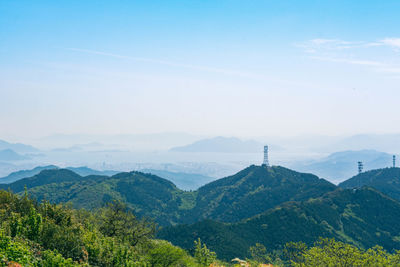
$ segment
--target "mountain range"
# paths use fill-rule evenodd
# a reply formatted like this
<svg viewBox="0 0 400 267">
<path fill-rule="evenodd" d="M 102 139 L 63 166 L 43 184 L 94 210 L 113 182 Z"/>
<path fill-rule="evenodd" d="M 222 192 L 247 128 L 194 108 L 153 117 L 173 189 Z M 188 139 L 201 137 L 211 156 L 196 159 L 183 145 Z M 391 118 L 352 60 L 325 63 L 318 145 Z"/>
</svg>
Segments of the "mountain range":
<svg viewBox="0 0 400 267">
<path fill-rule="evenodd" d="M 312 174 L 301 173 L 279 166 L 267 167 L 253 165 L 235 174 L 209 183 L 194 191 L 185 191 L 178 188 L 171 182 L 152 174 L 140 172 L 126 172 L 108 176 L 96 175 L 82 176 L 68 169 L 58 169 L 44 170 L 32 177 L 22 179 L 12 183 L 0 185 L 0 187 L 21 194 L 27 189 L 29 194 L 40 201 L 45 199 L 53 203 L 71 203 L 75 208 L 96 209 L 113 200 L 122 200 L 139 216 L 152 218 L 162 227 L 158 234 L 158 238 L 166 239 L 174 244 L 188 249 L 192 247 L 193 241 L 199 238 L 222 258 L 229 260 L 233 257 L 249 257 L 249 247 L 259 243 L 270 249 L 281 249 L 286 242 L 299 241 L 311 244 L 321 237 L 333 237 L 338 240 L 356 245 L 361 248 L 368 248 L 378 244 L 388 250 L 400 249 L 400 225 L 396 222 L 400 221 L 400 208 L 398 187 L 392 185 L 400 184 L 400 170 L 396 168 L 388 168 L 366 172 L 350 179 L 338 187 Z"/>
<path fill-rule="evenodd" d="M 210 183 L 194 191 L 184 191 L 177 188 L 172 182 L 154 175 L 139 172 L 121 173 L 109 177 L 96 175 L 81 176 L 70 170 L 64 169 L 45 170 L 32 177 L 19 180 L 13 183 L 0 185 L 0 188 L 9 189 L 16 193 L 22 193 L 26 187 L 31 195 L 39 200 L 46 199 L 55 203 L 70 202 L 77 208 L 96 208 L 100 207 L 112 199 L 124 200 L 128 205 L 142 216 L 153 217 L 160 225 L 172 225 L 180 223 L 191 223 L 207 218 L 215 219 L 227 222 L 232 222 L 253 216 L 286 201 L 297 201 L 320 196 L 327 192 L 334 190 L 336 186 L 313 175 L 298 173 L 282 167 L 276 167 L 266 168 L 253 165 L 234 175 Z"/>
<path fill-rule="evenodd" d="M 172 171 L 161 170 L 155 169 L 140 169 L 141 172 L 154 174 L 166 179 L 172 182 L 177 185 L 179 189 L 186 190 L 196 190 L 201 186 L 210 182 L 217 179 L 216 178 L 194 173 L 188 173 Z M 22 170 L 13 172 L 6 176 L 0 178 L 0 184 L 8 184 L 16 181 L 21 179 L 31 177 L 38 174 L 43 170 L 60 169 L 58 166 L 52 165 L 46 166 L 39 166 L 32 169 L 26 170 Z M 101 171 L 90 168 L 84 166 L 82 167 L 68 167 L 64 168 L 74 172 L 82 176 L 95 175 L 111 176 L 117 174 L 118 171 L 109 170 L 105 170 Z"/>
</svg>

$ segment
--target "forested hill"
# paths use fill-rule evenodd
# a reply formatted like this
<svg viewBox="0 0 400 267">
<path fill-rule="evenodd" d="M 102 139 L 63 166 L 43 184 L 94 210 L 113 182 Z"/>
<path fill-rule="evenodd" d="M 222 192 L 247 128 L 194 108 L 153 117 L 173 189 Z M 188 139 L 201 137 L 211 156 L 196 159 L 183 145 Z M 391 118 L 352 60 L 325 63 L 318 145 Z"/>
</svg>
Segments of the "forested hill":
<svg viewBox="0 0 400 267">
<path fill-rule="evenodd" d="M 174 244 L 185 248 L 189 248 L 194 239 L 200 238 L 223 259 L 231 259 L 234 255 L 243 258 L 249 256 L 249 247 L 259 243 L 270 249 L 281 249 L 286 242 L 293 241 L 302 241 L 310 245 L 320 237 L 330 237 L 365 248 L 381 245 L 389 251 L 400 248 L 400 203 L 371 188 L 364 188 L 359 190 L 346 190 L 340 189 L 327 193 L 322 197 L 300 202 L 287 202 L 254 217 L 237 223 L 227 224 L 208 220 L 189 225 L 182 225 L 164 228 L 159 232 L 158 237 L 170 241 Z"/>
<path fill-rule="evenodd" d="M 196 221 L 203 219 L 213 219 L 225 222 L 234 222 L 242 219 L 251 217 L 277 205 L 287 201 L 298 201 L 321 196 L 325 193 L 336 189 L 336 186 L 325 180 L 321 179 L 314 175 L 296 172 L 280 166 L 266 167 L 253 165 L 232 176 L 217 180 L 199 188 L 197 196 L 196 205 L 190 218 Z"/>
<path fill-rule="evenodd" d="M 131 208 L 141 216 L 148 216 L 162 225 L 173 225 L 179 223 L 191 223 L 207 218 L 228 222 L 232 222 L 251 217 L 284 202 L 293 200 L 297 201 L 320 196 L 327 192 L 335 190 L 336 186 L 313 175 L 300 173 L 281 167 L 272 167 L 268 168 L 253 165 L 232 176 L 224 178 L 208 184 L 193 192 L 182 191 L 169 181 L 154 175 L 139 172 L 121 173 L 110 177 L 104 176 L 87 176 L 83 177 L 69 170 L 62 169 L 54 170 L 46 170 L 30 178 L 26 178 L 7 185 L 0 185 L 0 188 L 6 189 L 10 188 L 14 192 L 19 193 L 23 192 L 25 185 L 31 195 L 39 200 L 45 199 L 54 203 L 71 202 L 75 208 L 83 208 L 90 209 L 102 207 L 106 203 L 113 199 L 124 201 Z"/>
<path fill-rule="evenodd" d="M 45 170 L 38 174 L 32 177 L 20 180 L 11 184 L 0 185 L 1 189 L 10 189 L 14 192 L 21 194 L 26 186 L 30 195 L 40 201 L 44 199 L 54 203 L 62 203 L 71 202 L 75 208 L 80 208 L 93 209 L 102 207 L 108 202 L 115 200 L 120 200 L 127 203 L 128 207 L 135 211 L 137 214 L 155 219 L 159 223 L 163 225 L 173 224 L 177 222 L 178 218 L 178 211 L 187 204 L 184 198 L 191 195 L 178 189 L 173 183 L 154 175 L 135 172 L 120 173 L 110 177 L 106 176 L 96 176 L 92 175 L 83 177 L 69 170 L 63 169 L 58 169 L 54 170 Z"/>
<path fill-rule="evenodd" d="M 383 168 L 385 169 L 380 169 L 364 172 L 349 179 L 339 184 L 339 187 L 346 188 L 356 188 L 364 186 L 369 186 L 374 188 L 395 199 L 400 200 L 400 168 Z"/>
</svg>

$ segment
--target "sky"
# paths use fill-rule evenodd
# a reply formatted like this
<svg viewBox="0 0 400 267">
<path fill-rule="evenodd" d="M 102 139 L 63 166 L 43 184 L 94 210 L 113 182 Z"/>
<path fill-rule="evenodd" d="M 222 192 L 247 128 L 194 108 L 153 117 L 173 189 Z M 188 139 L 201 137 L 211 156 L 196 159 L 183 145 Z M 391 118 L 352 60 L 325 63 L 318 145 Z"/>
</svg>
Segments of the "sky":
<svg viewBox="0 0 400 267">
<path fill-rule="evenodd" d="M 164 132 L 183 132 L 202 135 L 257 136 L 286 136 L 306 134 L 343 135 L 366 133 L 399 133 L 400 65 L 400 1 L 270 1 L 266 0 L 136 1 L 88 1 L 74 0 L 47 1 L 1 0 L 0 6 L 0 138 L 19 139 L 57 134 L 138 134 Z"/>
</svg>

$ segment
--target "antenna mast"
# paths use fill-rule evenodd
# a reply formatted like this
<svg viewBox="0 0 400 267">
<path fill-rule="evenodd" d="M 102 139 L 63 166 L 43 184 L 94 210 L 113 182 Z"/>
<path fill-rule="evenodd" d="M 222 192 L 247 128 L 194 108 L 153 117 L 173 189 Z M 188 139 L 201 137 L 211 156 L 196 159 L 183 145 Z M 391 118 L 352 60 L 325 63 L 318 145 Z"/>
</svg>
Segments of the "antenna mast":
<svg viewBox="0 0 400 267">
<path fill-rule="evenodd" d="M 393 155 L 393 168 L 397 167 L 396 166 L 396 157 L 397 156 Z"/>
<path fill-rule="evenodd" d="M 262 166 L 269 167 L 269 163 L 268 152 L 268 147 L 266 144 L 264 147 L 264 158 Z"/>
<path fill-rule="evenodd" d="M 364 162 L 359 161 L 358 164 L 358 172 L 360 175 L 363 171 L 363 166 L 364 168 L 363 163 Z"/>
</svg>

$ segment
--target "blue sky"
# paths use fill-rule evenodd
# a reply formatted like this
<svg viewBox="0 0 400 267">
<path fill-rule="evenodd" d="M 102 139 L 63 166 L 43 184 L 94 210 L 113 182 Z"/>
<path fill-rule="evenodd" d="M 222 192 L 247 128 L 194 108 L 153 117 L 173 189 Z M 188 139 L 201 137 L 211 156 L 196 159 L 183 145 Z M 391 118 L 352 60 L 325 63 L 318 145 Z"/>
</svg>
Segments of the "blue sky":
<svg viewBox="0 0 400 267">
<path fill-rule="evenodd" d="M 315 134 L 400 133 L 398 107 L 400 76 L 400 1 L 241 1 L 237 0 L 189 1 L 17 1 L 2 0 L 0 4 L 0 124 L 0 138 L 41 136 L 57 133 L 93 133 L 100 134 L 168 132 L 182 131 L 196 134 L 249 136 Z"/>
</svg>

